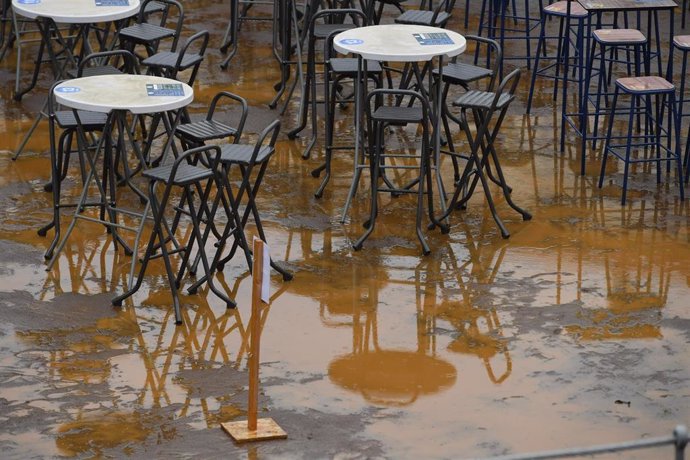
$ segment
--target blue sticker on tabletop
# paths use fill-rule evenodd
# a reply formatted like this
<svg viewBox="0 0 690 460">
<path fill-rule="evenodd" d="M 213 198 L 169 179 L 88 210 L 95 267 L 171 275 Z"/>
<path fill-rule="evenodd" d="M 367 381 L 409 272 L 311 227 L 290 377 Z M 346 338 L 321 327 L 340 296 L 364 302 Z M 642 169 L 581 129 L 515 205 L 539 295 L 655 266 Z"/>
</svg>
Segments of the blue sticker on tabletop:
<svg viewBox="0 0 690 460">
<path fill-rule="evenodd" d="M 129 6 L 129 0 L 95 0 L 95 5 L 98 6 Z"/>
<path fill-rule="evenodd" d="M 184 92 L 183 85 L 179 83 L 177 84 L 146 84 L 147 96 L 184 96 Z"/>
<path fill-rule="evenodd" d="M 21 4 L 37 4 L 41 3 L 41 0 L 18 0 L 18 3 Z"/>
<path fill-rule="evenodd" d="M 68 86 L 63 86 L 55 88 L 55 92 L 62 93 L 76 93 L 81 91 L 82 90 L 78 87 Z"/>
<path fill-rule="evenodd" d="M 348 39 L 343 39 L 339 41 L 340 44 L 345 45 L 359 45 L 364 43 L 364 40 L 360 39 L 352 38 Z"/>
<path fill-rule="evenodd" d="M 413 35 L 420 45 L 450 45 L 454 44 L 453 40 L 449 37 L 447 33 L 415 33 L 411 35 Z"/>
</svg>

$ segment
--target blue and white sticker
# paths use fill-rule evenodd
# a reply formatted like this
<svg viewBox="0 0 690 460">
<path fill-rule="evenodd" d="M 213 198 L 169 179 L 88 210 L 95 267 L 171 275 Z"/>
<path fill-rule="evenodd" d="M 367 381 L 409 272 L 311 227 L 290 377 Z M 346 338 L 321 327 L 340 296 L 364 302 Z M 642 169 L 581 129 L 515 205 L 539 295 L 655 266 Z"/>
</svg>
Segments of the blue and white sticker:
<svg viewBox="0 0 690 460">
<path fill-rule="evenodd" d="M 364 43 L 364 40 L 355 38 L 350 38 L 346 39 L 342 39 L 338 42 L 342 45 L 359 45 Z"/>
<path fill-rule="evenodd" d="M 21 4 L 37 4 L 41 3 L 41 0 L 18 0 L 18 3 Z"/>
<path fill-rule="evenodd" d="M 55 92 L 64 93 L 76 93 L 81 91 L 82 90 L 78 87 L 70 86 L 60 86 L 55 89 Z"/>
</svg>

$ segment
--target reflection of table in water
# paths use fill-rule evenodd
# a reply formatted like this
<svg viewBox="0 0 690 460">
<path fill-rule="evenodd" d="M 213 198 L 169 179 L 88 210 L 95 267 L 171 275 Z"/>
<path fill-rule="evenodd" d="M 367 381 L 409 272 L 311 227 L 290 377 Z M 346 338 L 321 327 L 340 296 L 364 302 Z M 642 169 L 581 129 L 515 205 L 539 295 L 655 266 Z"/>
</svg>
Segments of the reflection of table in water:
<svg viewBox="0 0 690 460">
<path fill-rule="evenodd" d="M 402 406 L 413 403 L 420 395 L 433 394 L 453 386 L 456 380 L 456 370 L 451 364 L 439 358 L 412 351 L 390 350 L 373 350 L 341 356 L 332 361 L 329 366 L 328 373 L 331 380 L 339 386 L 362 394 L 365 399 L 371 403 L 394 406 Z"/>
</svg>

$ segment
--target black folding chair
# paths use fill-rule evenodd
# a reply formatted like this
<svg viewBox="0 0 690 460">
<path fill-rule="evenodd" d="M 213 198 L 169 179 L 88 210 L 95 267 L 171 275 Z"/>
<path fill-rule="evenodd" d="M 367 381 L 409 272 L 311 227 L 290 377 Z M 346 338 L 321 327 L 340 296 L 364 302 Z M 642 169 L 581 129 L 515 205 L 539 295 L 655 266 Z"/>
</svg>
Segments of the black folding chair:
<svg viewBox="0 0 690 460">
<path fill-rule="evenodd" d="M 141 286 L 146 269 L 150 260 L 159 257 L 163 257 L 170 290 L 172 294 L 176 323 L 181 325 L 182 319 L 178 290 L 189 263 L 194 245 L 198 247 L 198 256 L 201 261 L 211 290 L 231 308 L 236 306 L 235 302 L 215 286 L 210 265 L 205 250 L 205 242 L 200 229 L 202 219 L 209 217 L 207 202 L 214 182 L 220 188 L 220 182 L 217 173 L 221 149 L 217 146 L 203 146 L 185 151 L 173 163 L 146 170 L 141 174 L 149 180 L 149 204 L 153 218 L 153 227 L 140 268 L 136 283 L 126 292 L 112 299 L 113 305 L 120 306 L 123 300 L 134 294 Z M 183 213 L 190 218 L 192 226 L 192 235 L 185 244 L 180 244 L 175 234 L 179 227 L 177 223 Z M 172 206 L 175 212 L 174 223 L 169 226 L 165 213 L 172 196 L 173 187 L 183 189 L 180 204 Z M 169 256 L 181 252 L 182 258 L 177 274 L 175 274 Z M 160 183 L 164 186 L 161 198 L 158 198 L 157 188 Z M 171 242 L 175 247 L 171 250 L 167 247 Z M 198 159 L 202 165 L 194 164 Z M 154 254 L 159 249 L 161 254 Z"/>
<path fill-rule="evenodd" d="M 441 222 L 456 208 L 464 209 L 465 205 L 472 195 L 478 182 L 480 181 L 493 217 L 503 237 L 507 239 L 510 235 L 497 213 L 489 186 L 487 175 L 491 177 L 501 188 L 507 203 L 522 216 L 524 220 L 531 220 L 531 214 L 517 206 L 511 198 L 512 189 L 507 185 L 494 144 L 496 138 L 511 102 L 515 99 L 515 91 L 520 78 L 520 69 L 514 69 L 500 84 L 495 92 L 472 90 L 459 97 L 453 104 L 461 109 L 460 118 L 460 126 L 464 131 L 470 145 L 469 159 L 459 180 L 455 182 L 455 189 L 453 197 L 445 213 L 434 222 L 441 227 L 442 232 L 448 233 L 449 227 Z M 472 129 L 468 116 L 469 111 L 472 115 L 476 130 Z M 491 171 L 492 165 L 495 170 L 496 179 Z M 468 187 L 471 175 L 473 180 Z"/>
</svg>

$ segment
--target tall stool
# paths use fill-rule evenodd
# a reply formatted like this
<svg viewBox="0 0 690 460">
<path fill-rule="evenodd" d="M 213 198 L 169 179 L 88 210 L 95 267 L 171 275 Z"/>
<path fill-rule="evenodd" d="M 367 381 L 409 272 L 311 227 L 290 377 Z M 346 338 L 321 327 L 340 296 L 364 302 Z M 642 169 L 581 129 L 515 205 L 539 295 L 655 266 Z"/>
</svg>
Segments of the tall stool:
<svg viewBox="0 0 690 460">
<path fill-rule="evenodd" d="M 553 101 L 556 101 L 559 85 L 562 81 L 563 86 L 562 91 L 560 149 L 564 150 L 565 140 L 565 126 L 568 121 L 567 106 L 567 89 L 569 81 L 582 85 L 584 81 L 583 51 L 584 47 L 585 23 L 589 13 L 576 1 L 565 0 L 556 2 L 542 8 L 540 26 L 540 33 L 536 51 L 529 92 L 526 113 L 531 112 L 535 84 L 537 76 L 554 79 Z M 557 19 L 559 24 L 558 35 L 552 37 L 547 37 L 547 23 L 552 19 Z M 547 38 L 557 39 L 557 53 L 552 56 L 546 56 L 546 42 Z M 568 76 L 567 70 L 573 62 L 579 71 L 575 77 Z M 573 24 L 575 26 L 574 37 L 571 38 Z M 539 67 L 545 59 L 547 64 Z M 575 46 L 571 45 L 571 40 L 575 41 Z"/>
<path fill-rule="evenodd" d="M 678 97 L 676 98 L 677 110 L 681 125 L 684 117 L 690 116 L 690 111 L 686 112 L 684 108 L 685 103 L 690 101 L 690 95 L 685 95 L 686 87 L 686 80 L 688 68 L 688 54 L 690 51 L 690 35 L 674 36 L 671 46 L 667 70 L 667 79 L 672 82 L 674 81 L 673 69 L 674 59 L 674 52 L 676 49 L 682 53 L 682 62 L 680 76 Z M 690 136 L 688 136 L 685 147 L 684 154 L 684 162 L 687 169 L 690 153 Z M 686 8 L 686 4 L 684 1 L 684 8 Z"/>
<path fill-rule="evenodd" d="M 307 16 L 309 20 L 307 48 L 307 70 L 302 89 L 298 126 L 287 133 L 289 139 L 294 139 L 306 126 L 309 111 L 311 114 L 311 138 L 302 156 L 305 160 L 310 157 L 311 151 L 316 143 L 318 126 L 316 108 L 317 104 L 324 101 L 317 100 L 317 65 L 324 63 L 317 61 L 316 43 L 326 39 L 334 30 L 344 30 L 366 25 L 367 18 L 365 13 L 358 9 L 350 8 L 343 8 L 339 9 L 327 9 L 312 13 Z M 346 17 L 351 17 L 352 23 L 343 23 Z"/>
<path fill-rule="evenodd" d="M 417 193 L 416 230 L 424 255 L 429 255 L 430 249 L 422 231 L 422 220 L 424 212 L 424 194 L 428 196 L 428 210 L 430 219 L 434 222 L 433 209 L 432 182 L 430 161 L 431 153 L 429 118 L 430 110 L 428 101 L 419 93 L 411 90 L 389 89 L 375 89 L 368 94 L 365 105 L 368 125 L 369 139 L 371 186 L 371 202 L 369 219 L 364 224 L 366 231 L 353 245 L 354 250 L 360 250 L 364 242 L 373 232 L 378 211 L 378 193 Z M 386 164 L 386 159 L 405 158 L 412 158 L 411 155 L 385 151 L 384 143 L 385 131 L 384 127 L 388 125 L 403 126 L 409 124 L 417 124 L 421 126 L 422 134 L 421 148 L 415 157 L 419 159 L 419 166 Z M 406 169 L 418 168 L 419 174 L 413 181 L 402 186 L 395 186 L 386 176 L 386 170 L 393 168 Z M 408 99 L 405 104 L 389 106 L 380 104 L 385 96 Z M 372 111 L 372 101 L 376 101 L 376 108 Z"/>
<path fill-rule="evenodd" d="M 331 176 L 331 164 L 334 150 L 354 149 L 352 145 L 335 145 L 334 140 L 335 110 L 337 101 L 343 106 L 346 102 L 355 102 L 354 97 L 342 97 L 339 90 L 344 80 L 356 81 L 359 75 L 361 79 L 361 84 L 367 84 L 371 80 L 377 89 L 382 87 L 382 78 L 383 70 L 380 62 L 366 60 L 363 71 L 359 69 L 359 61 L 357 57 L 348 56 L 339 58 L 333 48 L 333 39 L 343 30 L 336 30 L 331 33 L 325 41 L 324 54 L 325 67 L 324 72 L 324 107 L 325 131 L 324 162 L 311 172 L 312 177 L 319 177 L 323 171 L 324 176 L 314 195 L 317 198 L 321 198 Z"/>
<path fill-rule="evenodd" d="M 185 274 L 194 244 L 198 244 L 198 253 L 203 265 L 205 276 L 212 291 L 230 307 L 235 307 L 235 302 L 215 286 L 210 267 L 205 251 L 205 242 L 200 229 L 200 220 L 205 217 L 212 220 L 213 216 L 208 215 L 207 201 L 211 190 L 211 183 L 218 183 L 216 174 L 220 151 L 219 146 L 203 146 L 185 151 L 172 163 L 143 171 L 142 175 L 149 181 L 148 197 L 153 219 L 153 227 L 140 268 L 136 283 L 126 292 L 112 299 L 112 305 L 120 306 L 123 300 L 134 294 L 141 286 L 146 269 L 150 260 L 156 257 L 163 257 L 170 290 L 172 294 L 176 325 L 183 322 L 178 295 L 178 291 L 182 278 Z M 186 203 L 186 210 L 179 206 L 173 206 L 175 213 L 175 222 L 179 221 L 179 214 L 185 214 L 190 218 L 192 226 L 192 235 L 186 244 L 181 245 L 175 236 L 176 225 L 168 225 L 165 214 L 173 188 L 182 188 L 182 203 Z M 178 253 L 183 255 L 177 275 L 175 275 L 169 256 Z M 164 186 L 162 197 L 158 198 L 157 190 L 159 183 Z M 194 164 L 195 159 L 199 159 L 210 168 Z M 172 250 L 167 247 L 171 242 L 175 246 Z M 160 255 L 154 255 L 154 251 L 161 250 Z M 198 209 L 195 205 L 195 194 L 198 201 Z"/>
<path fill-rule="evenodd" d="M 602 97 L 606 106 L 609 106 L 609 99 L 612 93 L 609 89 L 613 71 L 613 64 L 623 64 L 626 68 L 626 76 L 642 76 L 642 63 L 644 63 L 644 75 L 649 75 L 649 61 L 644 57 L 648 55 L 648 40 L 643 33 L 635 29 L 611 29 L 607 28 L 595 30 L 592 34 L 592 42 L 589 61 L 587 65 L 585 78 L 582 119 L 580 123 L 580 134 L 582 136 L 581 165 L 580 175 L 585 175 L 587 143 L 589 138 L 592 142 L 592 148 L 596 150 L 596 141 L 605 137 L 598 134 L 599 117 L 606 114 L 607 110 L 602 108 Z M 592 134 L 588 136 L 588 129 L 589 115 L 594 115 L 593 129 Z M 594 92 L 591 88 L 592 75 L 596 73 L 597 77 Z M 593 68 L 598 57 L 599 63 L 598 69 Z M 593 111 L 589 111 L 589 102 L 593 102 Z M 626 59 L 619 58 L 620 54 L 625 54 Z M 629 58 L 632 52 L 632 62 Z"/>
<path fill-rule="evenodd" d="M 531 214 L 514 203 L 511 197 L 512 189 L 508 185 L 502 170 L 494 144 L 511 103 L 515 98 L 515 91 L 520 78 L 520 69 L 515 69 L 501 81 L 496 91 L 469 91 L 458 98 L 453 104 L 461 109 L 460 118 L 460 127 L 465 131 L 470 147 L 469 159 L 461 177 L 455 183 L 455 190 L 451 202 L 443 215 L 435 219 L 443 233 L 448 233 L 449 227 L 441 222 L 455 209 L 463 209 L 475 190 L 478 183 L 481 183 L 490 210 L 503 238 L 508 238 L 510 234 L 498 215 L 491 193 L 488 180 L 490 179 L 499 186 L 508 205 L 522 216 L 523 220 L 531 220 Z M 471 114 L 476 129 L 472 129 L 467 113 Z M 497 176 L 493 176 L 492 167 Z"/>
<path fill-rule="evenodd" d="M 675 86 L 664 78 L 655 76 L 645 77 L 625 77 L 617 80 L 612 102 L 598 186 L 602 188 L 608 155 L 612 154 L 624 162 L 624 172 L 621 205 L 625 204 L 627 192 L 629 169 L 630 163 L 656 163 L 657 184 L 661 182 L 661 161 L 676 162 L 681 201 L 684 199 L 684 184 L 680 152 L 680 121 L 677 113 L 675 97 Z M 617 101 L 621 93 L 630 96 L 631 102 L 628 112 L 628 127 L 625 135 L 613 136 L 613 125 L 617 113 L 626 113 L 626 109 L 621 109 L 617 112 Z M 640 113 L 645 119 L 645 132 L 634 133 L 635 118 Z M 668 98 L 668 104 L 671 108 L 671 120 L 666 128 L 663 119 L 665 98 Z M 633 157 L 633 149 L 654 150 L 655 156 Z M 622 144 L 612 142 L 616 140 L 623 140 Z M 656 99 L 656 103 L 652 105 L 652 98 Z M 666 169 L 670 171 L 670 162 Z"/>
</svg>

